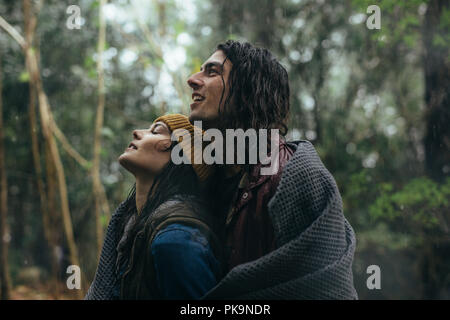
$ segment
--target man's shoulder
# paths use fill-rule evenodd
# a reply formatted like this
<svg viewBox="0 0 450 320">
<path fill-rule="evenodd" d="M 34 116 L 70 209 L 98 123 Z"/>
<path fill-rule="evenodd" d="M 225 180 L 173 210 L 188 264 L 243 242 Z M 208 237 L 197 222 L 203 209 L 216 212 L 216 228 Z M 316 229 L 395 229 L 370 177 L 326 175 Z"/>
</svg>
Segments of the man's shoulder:
<svg viewBox="0 0 450 320">
<path fill-rule="evenodd" d="M 287 142 L 283 139 L 279 139 L 278 158 L 278 163 L 275 170 L 270 174 L 263 174 L 262 171 L 263 166 L 261 163 L 252 168 L 251 172 L 245 176 L 247 182 L 245 188 L 253 189 L 259 186 L 263 185 L 263 188 L 259 188 L 260 192 L 268 193 L 270 196 L 275 191 L 278 184 L 282 175 L 283 169 L 295 153 L 297 146 L 297 142 Z M 272 166 L 274 164 L 271 163 L 268 165 Z"/>
<path fill-rule="evenodd" d="M 283 139 L 280 140 L 279 149 L 279 155 L 278 160 L 279 162 L 278 169 L 275 174 L 270 175 L 270 177 L 268 181 L 272 186 L 275 189 L 279 182 L 284 169 L 287 164 L 291 159 L 296 151 L 298 145 L 298 141 L 292 142 L 288 142 Z"/>
<path fill-rule="evenodd" d="M 314 146 L 310 141 L 304 140 L 300 140 L 296 141 L 292 141 L 287 143 L 294 151 L 289 160 L 289 167 L 291 168 L 291 172 L 307 171 L 311 173 L 323 171 L 327 171 L 319 155 Z"/>
<path fill-rule="evenodd" d="M 326 201 L 330 195 L 339 193 L 335 179 L 322 161 L 318 153 L 310 141 L 302 140 L 288 143 L 296 145 L 295 151 L 284 167 L 282 176 L 277 187 L 277 191 L 274 196 L 275 199 L 279 195 L 278 200 L 284 199 L 292 199 L 297 197 L 301 193 L 301 200 L 310 203 L 316 203 Z"/>
<path fill-rule="evenodd" d="M 321 171 L 325 168 L 318 155 L 316 150 L 311 142 L 306 140 L 287 141 L 283 139 L 284 140 L 280 140 L 279 153 L 279 164 L 277 172 L 275 174 L 265 177 L 268 179 L 264 182 L 270 185 L 273 192 L 275 191 L 285 171 L 287 166 L 291 167 L 290 174 L 292 174 L 292 168 L 295 171 Z"/>
<path fill-rule="evenodd" d="M 280 141 L 279 153 L 280 167 L 284 167 L 288 161 L 292 158 L 297 149 L 299 144 L 304 142 L 303 140 L 299 141 L 285 141 L 284 139 Z"/>
</svg>

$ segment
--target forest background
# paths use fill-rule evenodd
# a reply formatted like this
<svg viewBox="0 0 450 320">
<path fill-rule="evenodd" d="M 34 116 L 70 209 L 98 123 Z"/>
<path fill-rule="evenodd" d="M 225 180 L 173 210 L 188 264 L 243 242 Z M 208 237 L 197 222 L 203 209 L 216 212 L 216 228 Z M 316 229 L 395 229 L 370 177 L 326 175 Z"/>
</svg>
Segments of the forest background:
<svg viewBox="0 0 450 320">
<path fill-rule="evenodd" d="M 131 139 L 133 129 L 147 127 L 157 116 L 170 112 L 189 113 L 190 93 L 186 80 L 214 50 L 216 45 L 228 39 L 245 40 L 270 49 L 289 72 L 291 91 L 291 113 L 287 140 L 307 139 L 313 143 L 325 165 L 336 179 L 343 199 L 345 215 L 355 229 L 358 244 L 353 267 L 355 286 L 361 299 L 450 299 L 450 2 L 446 0 L 274 0 L 132 0 L 16 1 L 0 0 L 0 293 L 2 299 L 67 299 L 83 297 L 93 276 L 109 217 L 131 188 L 134 178 L 118 164 L 117 159 Z M 80 266 L 82 281 L 81 290 L 70 290 L 66 285 L 68 265 Z M 369 290 L 367 268 L 371 265 L 380 266 L 382 288 Z M 381 17 L 379 29 L 369 28 L 367 7 L 379 6 Z"/>
</svg>

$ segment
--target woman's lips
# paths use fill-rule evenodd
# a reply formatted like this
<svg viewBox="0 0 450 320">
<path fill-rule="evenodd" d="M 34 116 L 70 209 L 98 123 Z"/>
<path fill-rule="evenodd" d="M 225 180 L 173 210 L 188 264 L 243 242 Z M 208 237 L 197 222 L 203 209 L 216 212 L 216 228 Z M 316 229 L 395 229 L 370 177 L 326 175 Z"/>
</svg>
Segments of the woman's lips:
<svg viewBox="0 0 450 320">
<path fill-rule="evenodd" d="M 128 147 L 127 147 L 125 151 L 133 150 L 137 150 L 137 148 L 135 144 L 131 142 Z"/>
</svg>

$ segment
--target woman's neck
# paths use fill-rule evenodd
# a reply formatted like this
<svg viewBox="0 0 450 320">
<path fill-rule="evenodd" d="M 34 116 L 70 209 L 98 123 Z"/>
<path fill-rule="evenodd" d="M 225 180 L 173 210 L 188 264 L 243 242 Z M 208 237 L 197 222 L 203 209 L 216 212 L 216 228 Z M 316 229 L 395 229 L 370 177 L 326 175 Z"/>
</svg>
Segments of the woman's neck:
<svg viewBox="0 0 450 320">
<path fill-rule="evenodd" d="M 146 177 L 144 178 L 140 177 L 136 177 L 136 207 L 139 214 L 147 200 L 148 196 L 148 194 L 153 183 L 154 179 L 153 177 Z"/>
</svg>

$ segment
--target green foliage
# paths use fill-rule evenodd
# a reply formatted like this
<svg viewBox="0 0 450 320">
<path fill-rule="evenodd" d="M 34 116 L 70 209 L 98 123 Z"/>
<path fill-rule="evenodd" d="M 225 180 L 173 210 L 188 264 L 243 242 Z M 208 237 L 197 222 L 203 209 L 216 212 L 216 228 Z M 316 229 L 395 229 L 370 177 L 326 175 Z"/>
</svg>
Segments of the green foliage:
<svg viewBox="0 0 450 320">
<path fill-rule="evenodd" d="M 100 222 L 103 228 L 106 228 L 108 225 L 109 220 L 107 216 L 105 214 L 101 214 L 100 217 Z"/>
<path fill-rule="evenodd" d="M 358 241 L 356 263 L 362 266 L 363 287 L 365 287 L 365 268 L 375 256 L 378 260 L 388 250 L 395 254 L 420 254 L 420 241 L 434 239 L 445 241 L 449 213 L 450 183 L 438 184 L 424 177 L 423 138 L 425 124 L 424 109 L 423 35 L 424 7 L 431 1 L 362 0 L 338 1 L 194 0 L 195 14 L 180 9 L 181 1 L 142 1 L 138 9 L 131 1 L 109 2 L 120 18 L 107 21 L 105 75 L 106 99 L 101 154 L 101 176 L 111 209 L 123 200 L 134 180 L 117 162 L 118 156 L 129 142 L 133 129 L 145 127 L 160 114 L 170 112 L 188 112 L 189 89 L 186 84 L 187 76 L 197 71 L 218 43 L 230 39 L 245 39 L 270 49 L 288 70 L 291 92 L 291 110 L 288 139 L 307 139 L 312 141 L 326 166 L 335 177 L 343 198 L 345 214 L 355 229 Z M 55 1 L 43 5 L 38 21 L 37 35 L 39 42 L 42 79 L 56 122 L 74 148 L 89 161 L 87 168 L 80 167 L 65 151 L 61 151 L 67 182 L 71 214 L 84 271 L 89 275 L 95 271 L 97 255 L 92 245 L 95 241 L 91 176 L 87 174 L 92 165 L 93 141 L 96 107 L 98 103 L 96 57 L 98 30 L 98 1 L 86 0 L 79 2 L 86 22 L 80 31 L 65 28 L 67 3 Z M 14 213 L 11 253 L 14 274 L 24 266 L 23 255 L 30 264 L 40 264 L 49 269 L 47 256 L 43 258 L 36 248 L 46 241 L 36 230 L 42 230 L 39 199 L 36 190 L 28 128 L 28 75 L 24 69 L 24 58 L 18 46 L 0 30 L 0 46 L 2 53 L 6 161 L 10 183 L 9 210 Z M 366 14 L 367 6 L 378 4 L 381 10 L 381 30 L 368 30 L 364 21 L 355 24 L 348 22 L 351 15 Z M 0 14 L 18 30 L 24 28 L 20 2 L 0 3 Z M 449 48 L 450 11 L 444 8 L 433 43 L 436 48 Z M 169 54 L 181 47 L 185 52 L 185 63 L 170 75 L 167 71 Z M 150 43 L 140 28 L 134 11 L 138 11 L 154 42 Z M 139 57 L 126 66 L 121 59 L 129 49 Z M 405 297 L 405 288 L 394 288 L 399 298 Z M 185 45 L 178 43 L 184 33 L 189 35 Z M 43 156 L 43 139 L 40 131 L 39 146 Z M 364 299 L 372 294 L 362 291 L 359 296 Z M 101 216 L 102 225 L 106 227 L 107 217 Z M 156 54 L 161 44 L 163 56 Z M 41 160 L 45 171 L 45 157 Z M 394 265 L 398 261 L 385 261 Z"/>
<path fill-rule="evenodd" d="M 357 235 L 358 246 L 357 250 L 361 252 L 373 250 L 374 246 L 378 248 L 383 250 L 387 249 L 394 250 L 404 250 L 412 247 L 415 243 L 413 235 L 406 233 L 393 232 L 390 227 L 388 223 L 380 222 L 381 223 L 374 224 L 373 227 L 367 230 L 358 232 Z"/>
<path fill-rule="evenodd" d="M 102 136 L 109 139 L 113 139 L 115 135 L 114 134 L 112 130 L 110 129 L 112 128 L 107 127 L 103 127 L 101 130 L 101 132 Z"/>
<path fill-rule="evenodd" d="M 373 204 L 369 208 L 371 217 L 375 219 L 398 224 L 403 229 L 407 230 L 412 233 L 421 231 L 448 232 L 448 226 L 450 207 L 450 177 L 443 184 L 439 184 L 425 177 L 413 179 L 398 191 L 394 190 L 392 184 L 388 183 L 381 185 L 380 195 Z"/>
<path fill-rule="evenodd" d="M 24 70 L 20 75 L 19 77 L 19 81 L 22 82 L 28 82 L 30 78 L 29 75 L 29 73 L 28 72 Z"/>
<path fill-rule="evenodd" d="M 399 1 L 393 0 L 383 0 L 375 2 L 370 0 L 353 0 L 352 2 L 355 9 L 357 8 L 365 13 L 368 6 L 374 4 L 379 6 L 381 11 L 381 31 L 372 33 L 372 39 L 378 42 L 379 47 L 384 47 L 399 44 L 403 44 L 410 49 L 414 49 L 418 44 L 421 37 L 420 27 L 422 18 L 423 18 L 419 13 L 420 6 L 425 6 L 428 1 L 424 0 Z"/>
<path fill-rule="evenodd" d="M 347 200 L 353 203 L 359 202 L 360 205 L 364 205 L 364 203 L 368 197 L 371 198 L 371 193 L 374 194 L 375 190 L 372 183 L 373 180 L 369 170 L 360 170 L 362 171 L 350 175 L 348 180 L 349 186 L 348 190 L 345 195 Z"/>
<path fill-rule="evenodd" d="M 443 49 L 448 49 L 450 46 L 450 8 L 448 8 L 444 7 L 440 14 L 439 33 L 437 33 L 433 39 L 433 45 L 437 47 L 439 47 Z"/>
</svg>

